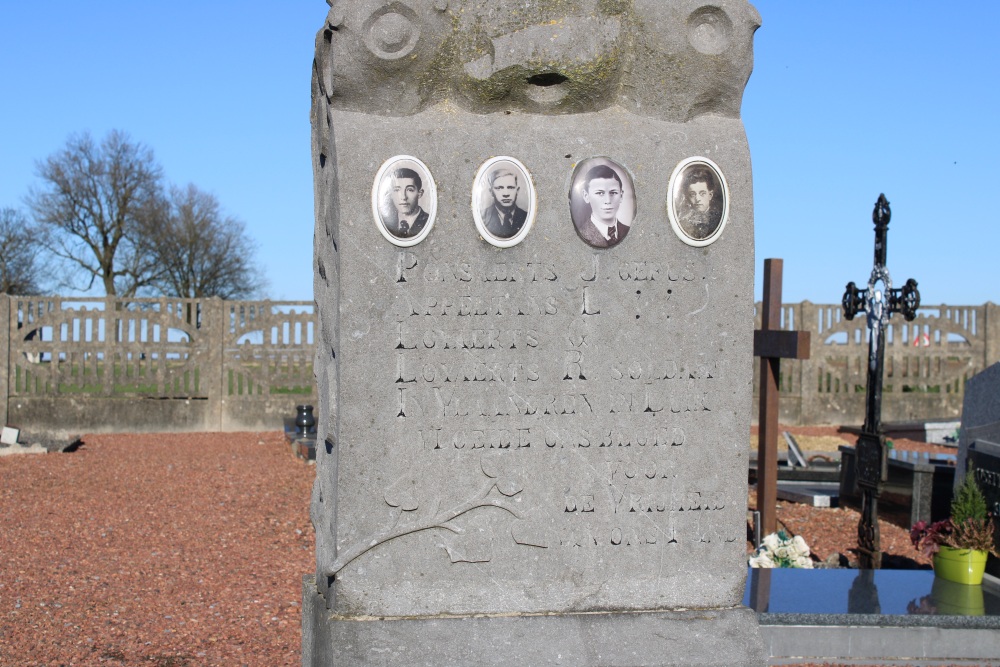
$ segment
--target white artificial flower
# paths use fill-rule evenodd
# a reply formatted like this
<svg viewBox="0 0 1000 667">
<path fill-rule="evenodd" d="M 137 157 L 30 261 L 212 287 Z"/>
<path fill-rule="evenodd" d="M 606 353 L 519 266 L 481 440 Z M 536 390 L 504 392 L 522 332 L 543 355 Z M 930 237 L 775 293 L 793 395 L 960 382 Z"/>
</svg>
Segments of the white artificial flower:
<svg viewBox="0 0 1000 667">
<path fill-rule="evenodd" d="M 778 547 L 780 543 L 780 539 L 776 533 L 772 533 L 763 538 L 762 545 L 772 552 Z"/>
<path fill-rule="evenodd" d="M 792 558 L 793 556 L 788 546 L 783 544 L 774 549 L 774 555 L 777 560 L 784 560 Z"/>
<path fill-rule="evenodd" d="M 776 566 L 766 553 L 762 553 L 759 555 L 749 559 L 750 566 L 756 568 L 773 568 Z"/>
<path fill-rule="evenodd" d="M 793 539 L 793 545 L 799 556 L 810 556 L 810 550 L 804 539 L 800 536 L 796 535 Z"/>
<path fill-rule="evenodd" d="M 809 569 L 813 569 L 813 562 L 807 557 L 803 556 L 798 558 L 794 561 L 794 567 L 798 568 Z"/>
</svg>

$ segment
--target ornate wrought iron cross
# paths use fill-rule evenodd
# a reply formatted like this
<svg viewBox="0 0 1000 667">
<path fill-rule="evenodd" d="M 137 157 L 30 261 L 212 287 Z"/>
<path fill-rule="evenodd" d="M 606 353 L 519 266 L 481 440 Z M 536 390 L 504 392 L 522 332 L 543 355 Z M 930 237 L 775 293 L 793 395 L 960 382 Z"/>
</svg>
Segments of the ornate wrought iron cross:
<svg viewBox="0 0 1000 667">
<path fill-rule="evenodd" d="M 914 320 L 921 301 L 916 281 L 910 278 L 902 288 L 894 289 L 886 265 L 887 234 L 891 211 L 884 194 L 880 194 L 874 208 L 875 240 L 874 266 L 866 289 L 859 289 L 854 282 L 848 283 L 842 302 L 845 316 L 849 321 L 862 311 L 866 313 L 869 332 L 869 361 L 867 375 L 865 422 L 857 446 L 857 478 L 862 496 L 862 509 L 858 529 L 859 564 L 861 568 L 879 569 L 881 565 L 880 536 L 878 525 L 877 502 L 888 473 L 886 444 L 881 422 L 881 408 L 886 324 L 893 313 L 901 313 L 908 322 Z"/>
</svg>

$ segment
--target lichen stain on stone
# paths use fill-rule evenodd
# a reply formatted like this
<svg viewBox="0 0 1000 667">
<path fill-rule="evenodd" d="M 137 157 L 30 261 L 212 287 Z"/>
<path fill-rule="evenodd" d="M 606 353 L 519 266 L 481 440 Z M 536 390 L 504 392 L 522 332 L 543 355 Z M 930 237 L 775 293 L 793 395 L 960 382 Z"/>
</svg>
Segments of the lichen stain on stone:
<svg viewBox="0 0 1000 667">
<path fill-rule="evenodd" d="M 623 14 L 633 8 L 633 0 L 598 0 L 597 7 L 598 12 L 608 15 L 618 15 Z"/>
</svg>

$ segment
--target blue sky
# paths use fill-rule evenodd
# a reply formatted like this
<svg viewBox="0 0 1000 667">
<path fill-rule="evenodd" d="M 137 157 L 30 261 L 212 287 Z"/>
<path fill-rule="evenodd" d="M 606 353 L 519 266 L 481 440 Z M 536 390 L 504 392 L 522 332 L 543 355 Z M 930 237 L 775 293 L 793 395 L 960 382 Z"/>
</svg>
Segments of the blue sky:
<svg viewBox="0 0 1000 667">
<path fill-rule="evenodd" d="M 744 98 L 743 115 L 753 158 L 755 184 L 757 296 L 764 257 L 784 258 L 784 300 L 837 303 L 847 281 L 865 282 L 871 270 L 873 234 L 871 211 L 880 191 L 892 202 L 887 262 L 895 285 L 917 278 L 925 304 L 977 304 L 1000 301 L 997 264 L 1000 234 L 990 198 L 1000 182 L 998 123 L 1000 46 L 1000 3 L 974 2 L 952 10 L 927 0 L 813 2 L 801 0 L 762 0 L 755 3 L 764 21 L 755 38 L 755 67 Z M 118 128 L 153 148 L 170 182 L 194 184 L 217 195 L 227 213 L 242 218 L 261 247 L 260 257 L 274 299 L 312 299 L 312 192 L 309 151 L 309 88 L 314 35 L 326 16 L 325 0 L 175 0 L 166 4 L 120 0 L 23 2 L 0 1 L 0 206 L 19 206 L 35 178 L 35 162 L 62 147 L 69 135 L 88 129 L 96 138 Z"/>
</svg>

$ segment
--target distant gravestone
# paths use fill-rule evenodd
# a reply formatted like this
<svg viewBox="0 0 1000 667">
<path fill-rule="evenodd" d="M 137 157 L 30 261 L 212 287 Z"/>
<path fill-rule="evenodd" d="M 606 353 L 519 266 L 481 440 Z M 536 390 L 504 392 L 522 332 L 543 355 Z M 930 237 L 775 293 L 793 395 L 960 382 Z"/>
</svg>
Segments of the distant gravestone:
<svg viewBox="0 0 1000 667">
<path fill-rule="evenodd" d="M 972 377 L 966 384 L 960 433 L 955 489 L 959 486 L 970 468 L 986 498 L 989 509 L 996 517 L 1000 517 L 1000 363 L 996 363 Z M 990 556 L 986 571 L 993 576 L 1000 578 L 1000 560 Z M 995 517 L 996 543 L 1000 548 L 1000 526 Z"/>
<path fill-rule="evenodd" d="M 753 213 L 749 153 L 739 111 L 759 16 L 745 0 L 703 6 L 656 0 L 558 1 L 335 1 L 317 38 L 312 115 L 316 205 L 315 293 L 320 319 L 317 477 L 312 504 L 317 546 L 317 576 L 306 584 L 303 633 L 304 665 L 763 665 L 765 660 L 755 614 L 740 605 L 745 581 L 746 487 L 752 368 Z"/>
<path fill-rule="evenodd" d="M 995 363 L 977 374 L 967 381 L 964 394 L 961 427 L 959 432 L 958 473 L 955 480 L 955 490 L 961 485 L 964 475 L 969 449 L 977 439 L 1000 441 L 1000 363 Z"/>
</svg>

